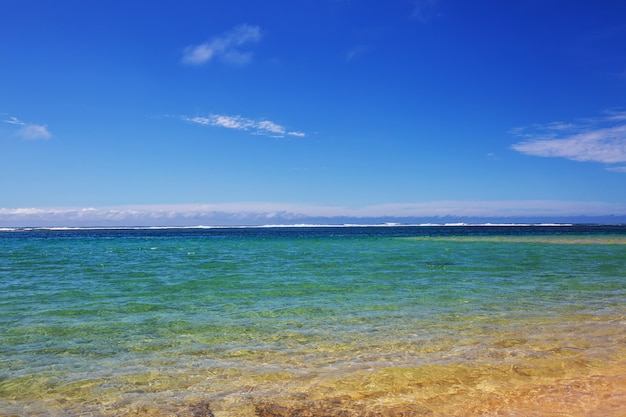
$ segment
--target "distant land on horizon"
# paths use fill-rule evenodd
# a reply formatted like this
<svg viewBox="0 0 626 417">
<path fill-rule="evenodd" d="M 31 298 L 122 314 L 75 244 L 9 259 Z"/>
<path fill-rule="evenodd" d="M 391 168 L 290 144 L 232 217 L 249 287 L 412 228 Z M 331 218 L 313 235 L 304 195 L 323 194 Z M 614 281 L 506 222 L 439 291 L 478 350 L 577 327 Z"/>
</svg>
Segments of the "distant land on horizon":
<svg viewBox="0 0 626 417">
<path fill-rule="evenodd" d="M 111 220 L 94 222 L 84 221 L 79 222 L 56 219 L 50 219 L 32 220 L 28 223 L 21 224 L 0 219 L 0 228 L 32 228 L 62 227 L 75 228 L 155 227 L 214 227 L 297 226 L 375 226 L 379 225 L 406 226 L 417 225 L 421 226 L 468 225 L 617 225 L 626 225 L 626 215 L 604 216 L 504 217 L 475 217 L 453 216 L 431 217 L 316 217 L 273 216 L 269 218 L 261 215 L 250 215 L 236 217 L 227 215 L 221 216 L 215 215 L 210 217 L 198 216 L 176 219 L 154 219 L 140 223 L 127 219 L 120 221 Z"/>
</svg>

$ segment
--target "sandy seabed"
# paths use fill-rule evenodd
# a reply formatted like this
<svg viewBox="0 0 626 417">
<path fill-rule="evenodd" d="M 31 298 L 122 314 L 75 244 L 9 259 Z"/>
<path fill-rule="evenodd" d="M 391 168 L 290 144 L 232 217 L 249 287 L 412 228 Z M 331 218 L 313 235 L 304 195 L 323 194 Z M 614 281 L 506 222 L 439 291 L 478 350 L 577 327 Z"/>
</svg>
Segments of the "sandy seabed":
<svg viewBox="0 0 626 417">
<path fill-rule="evenodd" d="M 264 417 L 411 417 L 415 416 L 450 417 L 506 416 L 593 417 L 626 417 L 626 368 L 624 364 L 607 369 L 596 368 L 590 363 L 539 359 L 522 365 L 484 366 L 461 364 L 388 367 L 334 375 L 330 374 L 295 378 L 289 375 L 270 373 L 252 378 L 240 378 L 230 381 L 195 384 L 189 381 L 184 391 L 182 381 L 177 382 L 179 389 L 160 391 L 163 387 L 146 380 L 142 388 L 106 398 L 51 398 L 26 405 L 21 411 L 0 415 L 5 416 L 114 416 L 237 417 L 243 416 Z M 211 391 L 212 385 L 221 392 Z M 574 375 L 581 371 L 586 375 Z M 231 391 L 223 391 L 228 385 Z"/>
</svg>

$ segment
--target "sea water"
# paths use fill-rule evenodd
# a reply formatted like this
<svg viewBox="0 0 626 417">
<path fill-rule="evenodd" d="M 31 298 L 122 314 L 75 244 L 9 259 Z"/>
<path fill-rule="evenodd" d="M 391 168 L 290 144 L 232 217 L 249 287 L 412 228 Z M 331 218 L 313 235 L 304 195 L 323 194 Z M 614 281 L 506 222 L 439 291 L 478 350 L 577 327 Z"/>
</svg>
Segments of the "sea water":
<svg viewBox="0 0 626 417">
<path fill-rule="evenodd" d="M 353 416 L 626 416 L 626 226 L 533 226 L 397 227 L 309 227 L 82 230 L 6 229 L 0 232 L 0 416 Z"/>
</svg>

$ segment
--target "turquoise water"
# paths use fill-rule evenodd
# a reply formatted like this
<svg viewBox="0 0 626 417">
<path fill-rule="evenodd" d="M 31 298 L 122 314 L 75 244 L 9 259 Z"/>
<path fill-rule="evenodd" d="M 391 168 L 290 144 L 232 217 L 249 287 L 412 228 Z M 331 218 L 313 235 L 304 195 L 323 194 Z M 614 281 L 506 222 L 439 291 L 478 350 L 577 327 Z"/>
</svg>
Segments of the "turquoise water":
<svg viewBox="0 0 626 417">
<path fill-rule="evenodd" d="M 384 412 L 408 415 L 543 415 L 547 404 L 562 415 L 624 415 L 626 410 L 617 399 L 626 394 L 626 227 L 493 227 L 361 227 L 110 230 L 15 230 L 0 232 L 0 415 L 259 415 L 306 415 L 303 410 L 318 410 L 316 414 Z"/>
</svg>

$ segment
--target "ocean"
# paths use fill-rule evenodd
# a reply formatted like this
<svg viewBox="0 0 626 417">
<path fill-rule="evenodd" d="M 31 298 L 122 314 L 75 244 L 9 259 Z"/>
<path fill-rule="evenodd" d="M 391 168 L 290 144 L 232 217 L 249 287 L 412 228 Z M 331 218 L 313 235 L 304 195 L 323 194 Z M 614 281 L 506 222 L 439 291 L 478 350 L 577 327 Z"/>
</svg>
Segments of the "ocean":
<svg viewBox="0 0 626 417">
<path fill-rule="evenodd" d="M 397 226 L 73 229 L 3 229 L 0 233 L 0 416 L 255 416 L 260 417 L 335 416 L 626 416 L 626 226 L 540 225 L 481 226 Z"/>
</svg>

